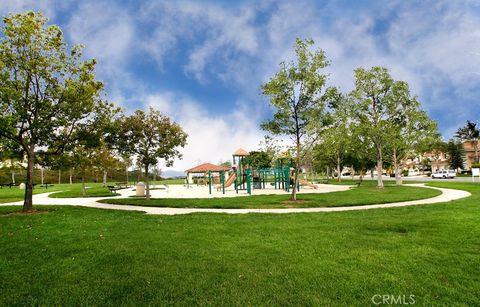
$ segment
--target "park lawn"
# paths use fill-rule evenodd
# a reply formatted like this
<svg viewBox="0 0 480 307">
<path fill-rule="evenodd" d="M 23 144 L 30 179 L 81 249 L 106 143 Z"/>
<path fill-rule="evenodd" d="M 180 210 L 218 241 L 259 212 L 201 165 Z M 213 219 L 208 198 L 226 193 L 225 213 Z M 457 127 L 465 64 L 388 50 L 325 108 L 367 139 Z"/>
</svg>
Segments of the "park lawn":
<svg viewBox="0 0 480 307">
<path fill-rule="evenodd" d="M 34 194 L 47 193 L 59 191 L 59 193 L 52 194 L 50 197 L 81 197 L 81 183 L 75 183 L 71 185 L 69 184 L 55 184 L 47 189 L 43 188 L 37 186 L 33 191 Z M 11 202 L 20 201 L 24 199 L 25 190 L 21 190 L 17 187 L 7 188 L 0 189 L 0 203 L 7 203 Z M 115 196 L 116 194 L 111 193 L 107 188 L 103 188 L 101 183 L 87 183 L 87 186 L 92 188 L 87 189 L 87 197 L 102 197 Z"/>
<path fill-rule="evenodd" d="M 153 182 L 151 182 L 151 184 L 153 183 L 158 185 L 165 184 L 170 185 L 174 185 L 185 184 L 185 179 L 181 179 L 181 178 L 179 179 L 164 179 Z"/>
<path fill-rule="evenodd" d="M 86 190 L 86 197 L 108 197 L 121 195 L 117 193 L 112 193 L 108 188 L 100 186 L 91 186 L 91 184 L 87 185 L 91 187 Z M 79 198 L 83 197 L 82 192 L 81 186 L 74 186 L 76 187 L 71 187 L 67 190 L 62 191 L 49 195 L 49 197 L 54 198 Z"/>
<path fill-rule="evenodd" d="M 25 190 L 21 190 L 17 185 L 16 187 L 8 188 L 3 187 L 5 188 L 0 189 L 0 203 L 6 203 L 20 201 L 24 199 Z M 47 189 L 40 187 L 36 187 L 33 191 L 34 194 L 47 193 L 64 189 L 69 185 L 63 184 L 59 185 L 54 185 L 50 187 Z"/>
<path fill-rule="evenodd" d="M 231 215 L 225 214 L 196 214 L 173 216 L 146 215 L 141 213 L 76 207 L 36 207 L 49 211 L 44 215 L 0 215 L 0 305 L 224 305 L 228 306 L 289 305 L 372 305 L 371 297 L 375 295 L 413 296 L 417 305 L 471 306 L 480 305 L 480 185 L 465 183 L 432 183 L 436 186 L 466 189 L 472 193 L 472 197 L 448 203 L 409 207 L 332 213 Z M 0 212 L 10 212 L 19 208 L 0 206 Z"/>
<path fill-rule="evenodd" d="M 295 208 L 318 207 L 330 207 L 364 205 L 378 204 L 429 198 L 440 195 L 440 191 L 428 188 L 401 186 L 387 186 L 383 189 L 378 189 L 372 185 L 366 185 L 346 191 L 318 194 L 320 193 L 298 194 L 297 196 L 298 202 L 289 202 L 290 195 L 262 195 L 219 198 L 207 199 L 209 198 L 190 198 L 192 199 L 178 198 L 152 199 L 147 201 L 143 198 L 122 198 L 101 200 L 101 202 L 112 204 L 145 206 L 160 207 L 170 207 L 181 208 L 185 207 L 196 208 L 227 208 L 231 209 L 252 208 Z"/>
</svg>

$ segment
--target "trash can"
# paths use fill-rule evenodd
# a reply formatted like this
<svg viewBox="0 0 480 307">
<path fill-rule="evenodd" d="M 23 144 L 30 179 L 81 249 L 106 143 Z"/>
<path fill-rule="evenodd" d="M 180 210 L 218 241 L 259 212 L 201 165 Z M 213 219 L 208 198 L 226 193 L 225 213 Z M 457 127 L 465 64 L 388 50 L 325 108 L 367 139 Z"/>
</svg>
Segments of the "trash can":
<svg viewBox="0 0 480 307">
<path fill-rule="evenodd" d="M 138 182 L 136 185 L 136 196 L 145 196 L 145 184 L 142 182 Z"/>
</svg>

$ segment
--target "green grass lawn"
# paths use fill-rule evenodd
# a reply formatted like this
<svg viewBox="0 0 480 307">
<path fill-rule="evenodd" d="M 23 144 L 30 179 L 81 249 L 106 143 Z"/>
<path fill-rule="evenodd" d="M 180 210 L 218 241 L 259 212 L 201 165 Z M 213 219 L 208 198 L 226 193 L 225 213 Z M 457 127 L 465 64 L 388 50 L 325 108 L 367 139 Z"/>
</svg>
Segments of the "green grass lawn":
<svg viewBox="0 0 480 307">
<path fill-rule="evenodd" d="M 431 185 L 464 189 L 473 193 L 472 197 L 448 203 L 421 206 L 348 212 L 280 215 L 260 214 L 235 215 L 221 214 L 197 214 L 174 216 L 158 216 L 139 213 L 76 207 L 44 207 L 49 213 L 33 215 L 5 215 L 0 217 L 0 305 L 220 305 L 231 306 L 340 305 L 359 306 L 372 305 L 371 297 L 375 295 L 414 296 L 417 305 L 470 306 L 480 305 L 480 184 L 442 182 Z M 0 212 L 10 212 L 19 208 L 0 207 Z"/>
<path fill-rule="evenodd" d="M 170 185 L 183 184 L 185 183 L 185 179 L 166 179 L 162 180 L 153 182 L 156 184 L 168 184 Z"/>
<path fill-rule="evenodd" d="M 0 203 L 5 203 L 19 201 L 24 199 L 25 190 L 21 190 L 17 185 L 16 187 L 8 188 L 3 187 L 5 188 L 0 189 Z M 37 187 L 33 190 L 34 195 L 35 194 L 46 193 L 54 191 L 58 191 L 64 189 L 69 185 L 63 184 L 59 185 L 55 185 L 52 187 L 48 187 L 48 189 Z"/>
<path fill-rule="evenodd" d="M 203 208 L 231 208 L 235 209 L 244 208 L 284 208 L 295 207 L 299 208 L 306 207 L 328 207 L 362 205 L 375 204 L 430 198 L 441 194 L 440 191 L 427 188 L 423 188 L 403 186 L 387 186 L 383 189 L 378 189 L 371 184 L 367 184 L 347 191 L 319 194 L 312 193 L 308 194 L 298 194 L 297 198 L 300 202 L 288 202 L 290 195 L 263 195 L 243 197 L 204 199 L 184 199 L 180 198 L 174 199 L 152 199 L 148 201 L 142 198 L 133 198 L 111 199 L 102 200 L 101 202 L 113 204 L 131 205 L 161 207 L 180 207 Z"/>
<path fill-rule="evenodd" d="M 57 191 L 61 191 L 61 192 L 53 194 L 49 197 L 81 197 L 81 183 L 76 183 L 71 185 L 69 184 L 55 184 L 47 189 L 39 187 L 36 187 L 33 191 L 34 194 L 47 193 Z M 17 187 L 7 188 L 0 189 L 0 203 L 5 203 L 24 200 L 24 196 L 25 190 L 21 190 Z M 101 183 L 88 183 L 87 186 L 91 188 L 87 190 L 87 197 L 105 197 L 117 195 L 111 193 L 107 188 L 103 188 Z"/>
<path fill-rule="evenodd" d="M 108 197 L 121 195 L 117 193 L 112 193 L 108 188 L 100 186 L 92 186 L 91 184 L 87 184 L 90 188 L 86 189 L 86 197 Z M 76 198 L 83 197 L 82 195 L 81 186 L 75 186 L 73 187 L 65 187 L 68 189 L 66 190 L 49 195 L 49 197 L 54 198 Z"/>
</svg>

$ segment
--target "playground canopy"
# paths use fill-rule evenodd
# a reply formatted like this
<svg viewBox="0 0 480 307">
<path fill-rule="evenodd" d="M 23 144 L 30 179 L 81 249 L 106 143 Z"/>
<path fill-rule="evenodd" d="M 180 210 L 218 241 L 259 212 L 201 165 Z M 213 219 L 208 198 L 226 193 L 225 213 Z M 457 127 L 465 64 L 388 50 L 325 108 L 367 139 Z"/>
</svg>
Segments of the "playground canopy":
<svg viewBox="0 0 480 307">
<path fill-rule="evenodd" d="M 249 154 L 249 152 L 248 152 L 242 148 L 240 148 L 236 150 L 233 154 L 233 156 L 248 156 Z"/>
</svg>

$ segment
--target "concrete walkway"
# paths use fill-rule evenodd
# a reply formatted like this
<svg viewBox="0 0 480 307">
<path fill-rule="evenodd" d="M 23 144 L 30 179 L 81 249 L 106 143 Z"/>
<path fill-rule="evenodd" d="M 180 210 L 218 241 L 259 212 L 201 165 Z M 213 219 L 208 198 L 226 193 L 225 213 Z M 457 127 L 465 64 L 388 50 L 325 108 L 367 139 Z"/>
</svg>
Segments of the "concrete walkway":
<svg viewBox="0 0 480 307">
<path fill-rule="evenodd" d="M 63 205 L 78 206 L 95 208 L 146 212 L 144 213 L 148 214 L 171 215 L 197 213 L 220 213 L 235 214 L 258 213 L 284 214 L 289 213 L 335 212 L 343 211 L 366 210 L 371 209 L 400 207 L 439 203 L 455 200 L 471 196 L 471 193 L 466 191 L 446 188 L 429 187 L 422 184 L 410 184 L 409 186 L 425 187 L 441 191 L 442 195 L 427 199 L 392 203 L 357 206 L 335 207 L 307 208 L 266 209 L 227 209 L 193 208 L 147 207 L 137 206 L 121 205 L 105 204 L 96 202 L 101 199 L 105 199 L 105 197 L 97 198 L 49 198 L 48 195 L 53 193 L 47 193 L 34 195 L 34 205 Z M 0 204 L 2 206 L 22 205 L 24 201 L 19 202 Z M 125 197 L 119 196 L 114 198 Z"/>
</svg>

